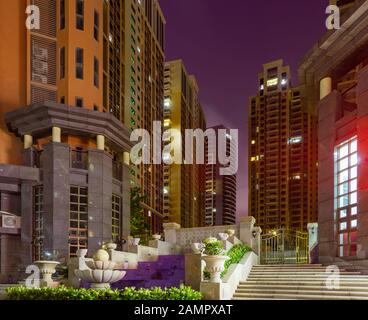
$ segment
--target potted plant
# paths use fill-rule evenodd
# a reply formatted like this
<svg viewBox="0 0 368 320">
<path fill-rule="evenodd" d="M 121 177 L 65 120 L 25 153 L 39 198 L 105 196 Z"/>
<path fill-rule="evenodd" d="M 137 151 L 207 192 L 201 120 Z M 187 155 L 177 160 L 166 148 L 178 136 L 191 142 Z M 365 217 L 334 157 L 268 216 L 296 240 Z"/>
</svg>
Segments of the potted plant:
<svg viewBox="0 0 368 320">
<path fill-rule="evenodd" d="M 222 242 L 214 238 L 208 238 L 203 241 L 204 245 L 204 255 L 202 259 L 205 261 L 206 265 L 205 269 L 210 275 L 210 282 L 217 283 L 221 283 L 221 273 L 225 270 L 224 263 L 230 258 L 224 255 L 224 250 Z"/>
</svg>

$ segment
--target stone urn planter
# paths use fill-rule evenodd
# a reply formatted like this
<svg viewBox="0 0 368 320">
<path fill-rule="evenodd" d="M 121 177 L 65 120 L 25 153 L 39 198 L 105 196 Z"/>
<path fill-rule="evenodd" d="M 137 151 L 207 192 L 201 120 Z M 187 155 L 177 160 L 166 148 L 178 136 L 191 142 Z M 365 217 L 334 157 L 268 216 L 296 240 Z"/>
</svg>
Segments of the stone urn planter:
<svg viewBox="0 0 368 320">
<path fill-rule="evenodd" d="M 230 237 L 234 236 L 235 234 L 235 230 L 231 229 L 227 229 L 229 230 L 226 230 L 226 232 L 229 236 Z"/>
<path fill-rule="evenodd" d="M 192 251 L 196 254 L 201 254 L 203 252 L 204 248 L 204 244 L 200 243 L 192 243 L 191 246 Z"/>
<path fill-rule="evenodd" d="M 126 271 L 113 270 L 116 266 L 115 262 L 109 260 L 109 255 L 106 250 L 99 249 L 93 256 L 93 261 L 86 261 L 86 265 L 90 268 L 86 270 L 75 270 L 75 275 L 79 278 L 85 281 L 90 283 L 92 289 L 110 289 L 110 284 L 119 281 L 126 275 Z"/>
<path fill-rule="evenodd" d="M 220 233 L 218 234 L 220 239 L 223 241 L 224 241 L 228 240 L 229 236 L 229 234 L 227 233 Z"/>
<path fill-rule="evenodd" d="M 210 273 L 210 279 L 209 281 L 213 283 L 220 283 L 222 282 L 221 278 L 221 274 L 225 269 L 224 265 L 226 261 L 230 259 L 228 256 L 218 255 L 209 255 L 207 256 L 203 256 L 202 258 L 205 262 L 206 263 L 205 270 L 206 271 Z"/>
<path fill-rule="evenodd" d="M 57 284 L 52 280 L 52 276 L 56 271 L 56 267 L 61 263 L 54 261 L 35 261 L 34 264 L 39 268 L 40 272 L 40 274 L 42 277 L 40 280 L 40 286 L 43 287 L 53 287 Z"/>
<path fill-rule="evenodd" d="M 160 234 L 156 234 L 152 236 L 153 239 L 158 241 L 161 240 L 161 235 Z"/>
<path fill-rule="evenodd" d="M 132 243 L 134 246 L 138 246 L 140 242 L 141 239 L 139 238 L 134 238 L 132 239 Z"/>
<path fill-rule="evenodd" d="M 117 244 L 111 242 L 106 244 L 106 249 L 111 250 L 116 250 L 117 248 Z"/>
<path fill-rule="evenodd" d="M 80 258 L 85 258 L 88 252 L 88 249 L 78 249 L 77 252 L 77 257 Z"/>
</svg>

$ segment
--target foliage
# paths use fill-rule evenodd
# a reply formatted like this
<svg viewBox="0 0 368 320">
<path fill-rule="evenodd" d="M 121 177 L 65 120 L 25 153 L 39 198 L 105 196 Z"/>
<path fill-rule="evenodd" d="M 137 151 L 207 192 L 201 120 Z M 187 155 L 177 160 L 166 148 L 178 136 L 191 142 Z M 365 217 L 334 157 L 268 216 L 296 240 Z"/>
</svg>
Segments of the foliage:
<svg viewBox="0 0 368 320">
<path fill-rule="evenodd" d="M 225 269 L 221 274 L 222 279 L 226 274 L 228 271 L 229 267 L 233 264 L 238 264 L 242 260 L 246 253 L 250 252 L 252 250 L 249 246 L 241 244 L 237 244 L 239 245 L 235 245 L 225 254 L 230 257 L 230 259 L 226 261 L 224 265 Z M 210 278 L 210 274 L 208 271 L 204 271 L 204 276 L 205 280 Z"/>
<path fill-rule="evenodd" d="M 205 245 L 204 254 L 209 255 L 222 255 L 224 254 L 224 250 L 223 243 L 215 238 L 208 238 L 203 241 L 204 245 Z"/>
<path fill-rule="evenodd" d="M 144 289 L 126 288 L 122 290 L 111 290 L 75 289 L 62 286 L 57 288 L 50 288 L 30 289 L 23 287 L 13 287 L 7 289 L 7 300 L 70 300 L 202 300 L 202 294 L 194 290 L 189 287 L 183 286 L 179 288 L 172 288 L 162 289 L 160 288 Z"/>
<path fill-rule="evenodd" d="M 140 235 L 145 234 L 149 232 L 150 227 L 148 219 L 144 216 L 142 203 L 146 197 L 141 195 L 141 190 L 138 186 L 131 189 L 131 223 L 130 221 L 131 227 L 131 234 L 133 237 L 137 237 Z"/>
<path fill-rule="evenodd" d="M 246 245 L 238 244 L 239 245 L 235 245 L 225 254 L 231 258 L 225 262 L 225 269 L 223 273 L 221 275 L 222 277 L 225 276 L 229 268 L 232 264 L 238 264 L 242 260 L 246 253 L 250 252 L 251 248 L 250 247 Z"/>
</svg>

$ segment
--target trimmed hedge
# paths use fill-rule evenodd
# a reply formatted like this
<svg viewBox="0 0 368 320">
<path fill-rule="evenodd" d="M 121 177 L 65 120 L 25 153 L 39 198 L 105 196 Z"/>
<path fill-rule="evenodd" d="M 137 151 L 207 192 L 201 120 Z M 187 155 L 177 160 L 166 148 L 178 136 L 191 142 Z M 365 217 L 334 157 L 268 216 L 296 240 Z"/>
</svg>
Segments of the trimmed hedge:
<svg viewBox="0 0 368 320">
<path fill-rule="evenodd" d="M 172 288 L 162 289 L 160 288 L 144 289 L 126 288 L 122 290 L 111 290 L 75 289 L 62 286 L 57 288 L 51 288 L 29 289 L 25 287 L 15 287 L 7 289 L 7 300 L 63 300 L 61 301 L 70 300 L 201 300 L 203 296 L 201 293 L 194 290 L 189 287 L 183 286 L 179 288 Z"/>
</svg>

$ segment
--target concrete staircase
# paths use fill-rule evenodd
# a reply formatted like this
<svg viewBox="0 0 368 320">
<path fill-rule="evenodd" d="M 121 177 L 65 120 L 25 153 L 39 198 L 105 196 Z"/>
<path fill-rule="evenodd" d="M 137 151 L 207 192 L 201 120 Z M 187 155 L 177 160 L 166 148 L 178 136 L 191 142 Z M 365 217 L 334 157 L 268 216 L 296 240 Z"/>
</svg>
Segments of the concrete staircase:
<svg viewBox="0 0 368 320">
<path fill-rule="evenodd" d="M 233 300 L 368 300 L 368 275 L 363 275 L 359 272 L 351 272 L 340 268 L 340 289 L 328 290 L 326 283 L 327 278 L 330 274 L 326 274 L 326 267 L 319 265 L 263 265 L 261 266 L 254 266 L 246 282 L 241 282 L 233 296 Z"/>
</svg>

